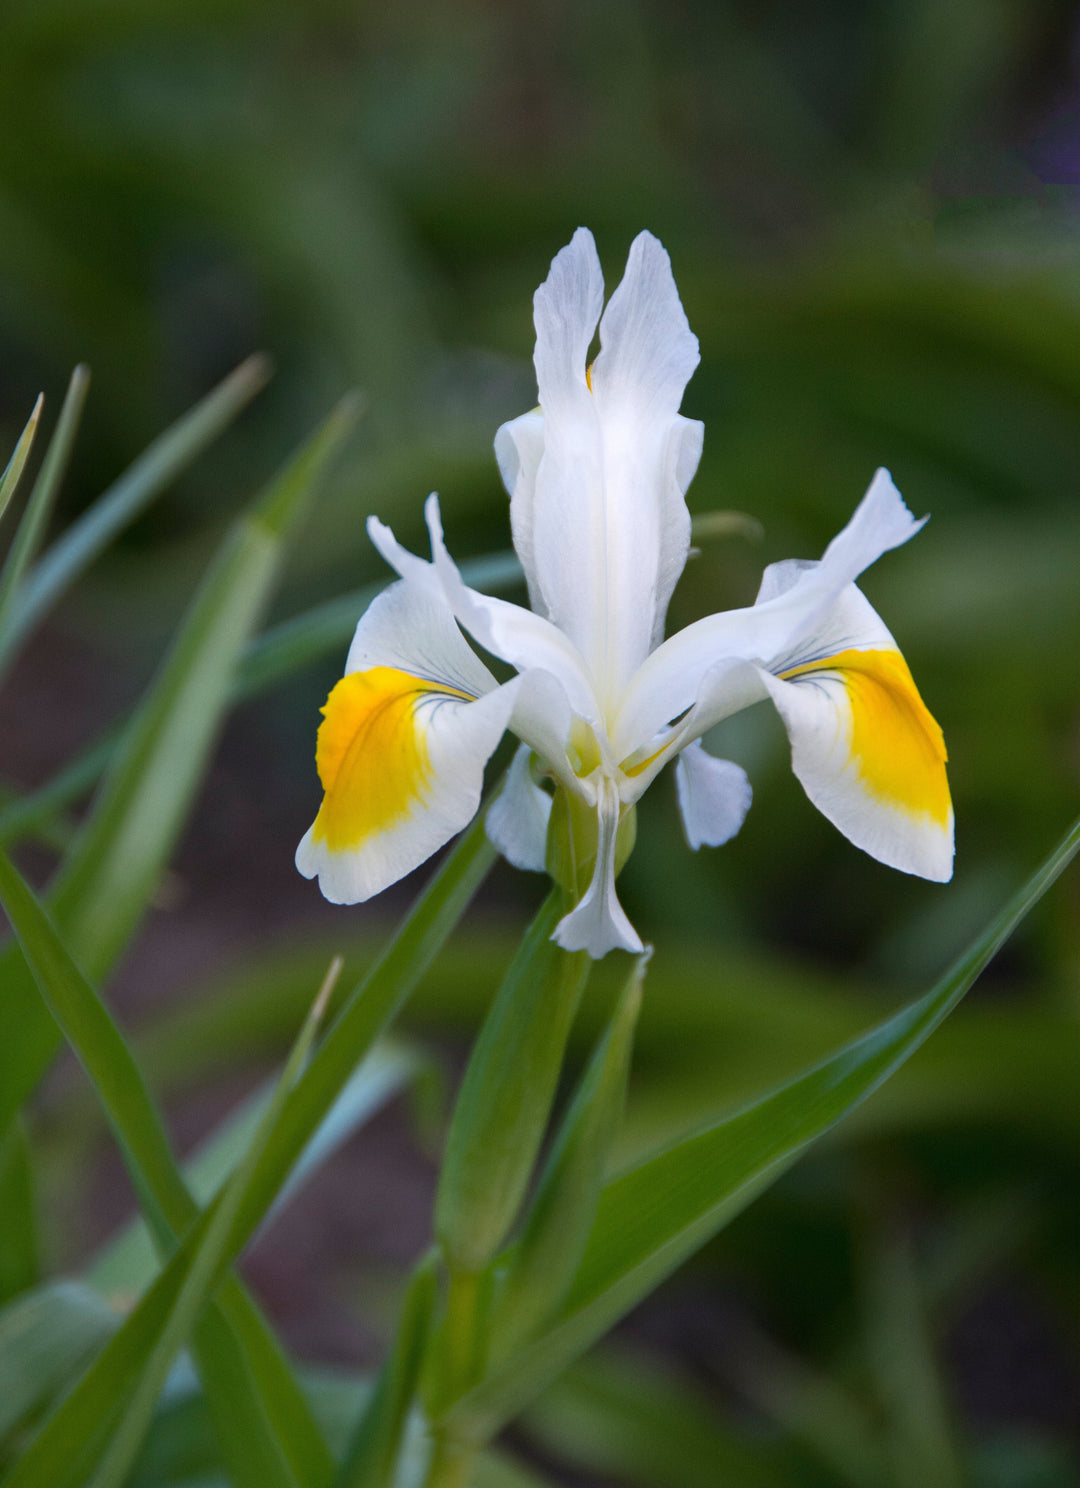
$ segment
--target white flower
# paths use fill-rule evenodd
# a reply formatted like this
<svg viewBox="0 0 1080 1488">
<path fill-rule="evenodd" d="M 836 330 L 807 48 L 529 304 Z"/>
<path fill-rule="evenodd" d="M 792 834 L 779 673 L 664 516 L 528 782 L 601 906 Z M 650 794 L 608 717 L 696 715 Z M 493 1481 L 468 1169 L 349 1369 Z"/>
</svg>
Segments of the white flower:
<svg viewBox="0 0 1080 1488">
<path fill-rule="evenodd" d="M 813 803 L 855 844 L 886 864 L 941 882 L 952 875 L 953 823 L 942 738 L 889 631 L 853 582 L 867 566 L 920 530 L 885 470 L 878 471 L 857 510 L 818 562 L 788 561 L 767 568 L 754 606 L 705 617 L 664 641 L 665 610 L 688 555 L 691 522 L 683 496 L 701 457 L 702 425 L 678 414 L 684 389 L 699 359 L 664 249 L 648 232 L 633 241 L 623 281 L 603 309 L 603 281 L 592 235 L 582 228 L 557 256 L 534 300 L 539 407 L 499 428 L 494 448 L 508 490 L 514 542 L 528 582 L 531 610 L 468 588 L 445 548 L 437 499 L 428 498 L 431 562 L 405 551 L 382 523 L 369 519 L 371 540 L 400 576 L 361 617 L 342 679 L 329 695 L 316 758 L 326 798 L 297 852 L 297 866 L 335 903 L 365 900 L 416 867 L 470 821 L 479 806 L 485 765 L 507 728 L 522 741 L 505 789 L 488 815 L 488 835 L 515 865 L 542 870 L 552 798 L 536 781 L 533 763 L 595 821 L 595 864 L 586 890 L 555 931 L 561 946 L 600 957 L 612 948 L 642 949 L 615 895 L 616 841 L 621 820 L 664 765 L 675 758 L 679 806 L 690 846 L 719 845 L 738 832 L 751 800 L 750 784 L 738 765 L 709 756 L 698 741 L 714 724 L 754 702 L 771 696 L 791 737 L 793 769 Z M 518 672 L 500 686 L 462 634 Z M 586 358 L 599 321 L 600 350 L 591 368 Z"/>
</svg>

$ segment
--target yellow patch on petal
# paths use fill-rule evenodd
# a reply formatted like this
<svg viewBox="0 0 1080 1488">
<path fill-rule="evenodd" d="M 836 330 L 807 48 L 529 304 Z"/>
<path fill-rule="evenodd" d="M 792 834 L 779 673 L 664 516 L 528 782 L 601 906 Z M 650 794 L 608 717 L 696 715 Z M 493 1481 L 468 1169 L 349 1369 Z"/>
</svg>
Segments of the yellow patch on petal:
<svg viewBox="0 0 1080 1488">
<path fill-rule="evenodd" d="M 330 851 L 352 851 L 373 835 L 393 826 L 422 804 L 431 769 L 424 732 L 416 715 L 419 700 L 433 695 L 471 700 L 470 694 L 385 666 L 343 676 L 329 694 L 317 739 L 316 762 L 325 797 L 313 827 L 313 840 L 325 842 Z"/>
<path fill-rule="evenodd" d="M 921 699 L 907 664 L 897 650 L 847 650 L 779 674 L 788 681 L 824 674 L 839 677 L 845 688 L 851 711 L 851 754 L 869 792 L 913 814 L 925 815 L 944 828 L 952 808 L 945 768 L 947 754 L 941 729 Z"/>
</svg>

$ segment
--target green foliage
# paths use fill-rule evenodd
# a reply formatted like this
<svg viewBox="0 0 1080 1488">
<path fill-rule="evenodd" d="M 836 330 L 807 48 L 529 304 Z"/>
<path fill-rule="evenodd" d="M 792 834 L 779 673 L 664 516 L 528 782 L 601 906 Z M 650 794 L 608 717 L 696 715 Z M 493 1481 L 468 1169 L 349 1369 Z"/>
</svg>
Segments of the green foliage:
<svg viewBox="0 0 1080 1488">
<path fill-rule="evenodd" d="M 750 5 L 355 8 L 331 0 L 149 6 L 127 0 L 15 0 L 0 49 L 0 342 L 4 452 L 16 451 L 0 481 L 0 845 L 37 881 L 59 861 L 35 907 L 41 992 L 16 944 L 0 951 L 0 1471 L 9 1481 L 86 1484 L 103 1464 L 132 1488 L 387 1480 L 400 1445 L 418 1478 L 426 1470 L 417 1381 L 449 1314 L 484 1324 L 461 1352 L 485 1376 L 442 1434 L 455 1447 L 528 1399 L 507 1447 L 475 1457 L 470 1488 L 550 1488 L 592 1476 L 627 1488 L 1057 1488 L 1073 1479 L 1067 1413 L 1077 1377 L 1074 1326 L 1076 875 L 1056 887 L 983 981 L 935 1036 L 837 1126 L 844 1105 L 910 1048 L 960 985 L 911 1005 L 1021 880 L 1075 808 L 1080 323 L 1066 57 L 1070 16 L 1050 0 L 954 5 L 827 2 L 810 16 Z M 309 921 L 296 934 L 261 902 L 267 832 L 284 862 L 311 799 L 314 711 L 363 606 L 386 579 L 362 531 L 369 510 L 417 539 L 421 496 L 438 485 L 453 548 L 470 583 L 501 592 L 521 580 L 489 451 L 500 420 L 534 399 L 528 299 L 549 260 L 580 220 L 595 228 L 610 278 L 640 227 L 669 247 L 703 357 L 685 412 L 707 422 L 704 463 L 689 496 L 702 553 L 690 565 L 672 606 L 672 625 L 753 596 L 761 567 L 779 557 L 816 557 L 884 462 L 916 511 L 934 520 L 912 548 L 866 576 L 947 735 L 960 851 L 954 884 L 919 886 L 871 866 L 810 812 L 789 774 L 783 735 L 762 709 L 708 741 L 749 769 L 756 803 L 740 837 L 719 852 L 689 855 L 661 785 L 642 804 L 637 845 L 619 894 L 656 951 L 635 1032 L 630 1093 L 620 1112 L 632 1021 L 624 964 L 600 967 L 546 1063 L 567 1065 L 536 1111 L 499 1203 L 497 1254 L 464 1293 L 429 1255 L 414 1280 L 367 1276 L 325 1238 L 312 1267 L 327 1310 L 383 1338 L 386 1294 L 405 1297 L 378 1383 L 296 1364 L 276 1334 L 317 1355 L 323 1337 L 299 1330 L 269 1280 L 273 1324 L 237 1281 L 233 1264 L 299 1191 L 399 1091 L 417 1091 L 488 1015 L 534 895 L 527 880 L 504 872 L 480 911 L 449 939 L 493 860 L 478 826 L 384 952 L 386 909 Z M 137 1212 L 87 1260 L 83 1228 L 108 1138 L 107 1112 L 150 1225 Z M 349 978 L 305 1072 L 273 1101 L 280 1067 L 331 954 L 343 950 Z M 363 387 L 365 417 L 346 445 L 344 408 L 275 483 L 282 505 L 225 528 L 345 387 Z M 211 1124 L 198 1155 L 178 1165 L 163 1122 Z M 47 445 L 48 417 L 22 428 L 40 386 L 49 409 L 78 362 Z M 320 486 L 319 521 L 270 531 Z M 1031 1335 L 1027 1381 L 1014 1374 L 1011 1326 Z M 280 374 L 256 359 L 201 396 L 255 345 L 269 345 Z M 87 1067 L 41 1081 L 63 1041 Z M 577 1356 L 639 1298 L 616 1344 Z M 229 954 L 207 969 L 192 950 L 238 934 Z M 287 915 L 308 916 L 314 891 L 299 882 Z M 213 792 L 176 854 L 199 790 Z M 696 1260 L 649 1289 L 708 1235 Z"/>
<path fill-rule="evenodd" d="M 836 1055 L 758 1103 L 671 1145 L 606 1184 L 586 1250 L 561 1312 L 537 1340 L 450 1406 L 449 1414 L 457 1429 L 483 1440 L 533 1398 L 549 1380 L 598 1338 L 787 1168 L 808 1145 L 865 1098 L 920 1046 L 964 995 L 998 949 L 1080 850 L 1080 821 L 1052 855 L 978 940 L 933 990 Z"/>
</svg>

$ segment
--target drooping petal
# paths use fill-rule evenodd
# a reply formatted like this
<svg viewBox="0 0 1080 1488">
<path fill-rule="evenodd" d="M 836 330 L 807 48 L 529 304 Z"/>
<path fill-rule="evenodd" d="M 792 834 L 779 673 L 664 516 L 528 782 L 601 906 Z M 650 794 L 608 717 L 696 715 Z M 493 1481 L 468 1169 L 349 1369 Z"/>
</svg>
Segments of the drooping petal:
<svg viewBox="0 0 1080 1488">
<path fill-rule="evenodd" d="M 508 724 L 518 679 L 476 701 L 459 698 L 407 673 L 377 668 L 344 677 L 331 694 L 320 731 L 317 761 L 326 796 L 318 815 L 297 850 L 296 865 L 304 877 L 318 877 L 322 893 L 333 903 L 363 902 L 410 872 L 468 824 L 479 806 L 485 765 Z"/>
<path fill-rule="evenodd" d="M 941 730 L 923 702 L 896 643 L 865 597 L 851 584 L 815 634 L 804 637 L 798 654 L 777 660 L 760 675 L 785 723 L 791 741 L 793 770 L 811 800 L 853 843 L 889 866 L 939 882 L 951 878 L 953 858 L 953 814 L 945 766 L 947 757 Z"/>
<path fill-rule="evenodd" d="M 677 797 L 688 844 L 695 850 L 703 846 L 719 846 L 733 838 L 741 828 L 752 801 L 752 788 L 744 770 L 733 762 L 709 755 L 699 742 L 693 742 L 682 752 L 676 766 Z"/>
<path fill-rule="evenodd" d="M 610 708 L 631 674 L 661 637 L 668 600 L 687 558 L 690 522 L 683 495 L 701 457 L 702 427 L 678 415 L 683 390 L 698 361 L 697 341 L 688 328 L 665 251 L 651 234 L 640 234 L 631 247 L 626 273 L 600 321 L 601 350 L 587 377 L 584 363 L 599 309 L 599 268 L 591 236 L 579 232 L 553 263 L 551 274 L 536 295 L 537 367 L 541 412 L 502 427 L 495 443 L 509 491 L 515 543 L 527 571 L 532 602 L 572 639 L 590 668 L 602 703 Z"/>
<path fill-rule="evenodd" d="M 552 807 L 552 797 L 534 782 L 531 771 L 532 750 L 523 744 L 518 750 L 510 767 L 504 787 L 488 811 L 486 821 L 487 835 L 495 847 L 517 868 L 534 871 L 545 871 L 547 833 Z"/>
<path fill-rule="evenodd" d="M 721 661 L 738 658 L 768 667 L 772 659 L 795 649 L 820 626 L 833 605 L 856 577 L 882 554 L 910 539 L 926 521 L 913 518 L 885 470 L 879 470 L 847 526 L 829 545 L 821 562 L 796 566 L 787 584 L 760 596 L 755 606 L 722 612 L 695 622 L 663 643 L 643 663 L 629 685 L 613 730 L 613 747 L 619 758 L 629 755 L 648 743 L 666 724 L 694 705 L 705 678 Z M 725 715 L 721 696 L 712 723 Z M 701 732 L 711 724 L 703 718 Z"/>
<path fill-rule="evenodd" d="M 469 648 L 447 607 L 436 596 L 405 582 L 384 591 L 361 619 L 349 656 L 350 669 L 329 695 L 318 736 L 316 760 L 325 795 L 318 816 L 298 847 L 295 863 L 304 877 L 318 877 L 323 894 L 335 903 L 354 903 L 367 899 L 415 868 L 472 820 L 479 804 L 485 765 L 509 723 L 522 682 L 517 678 L 501 687 Z"/>
<path fill-rule="evenodd" d="M 619 903 L 615 886 L 615 861 L 621 806 L 615 784 L 607 778 L 601 778 L 598 785 L 598 845 L 594 871 L 588 888 L 576 907 L 559 922 L 552 938 L 567 951 L 585 951 L 594 959 L 599 959 L 615 948 L 638 953 L 643 950 L 642 943 Z"/>
<path fill-rule="evenodd" d="M 478 697 L 497 688 L 497 680 L 464 639 L 442 594 L 403 580 L 390 585 L 369 606 L 357 625 L 346 662 L 346 674 L 378 667 L 392 668 L 422 676 L 469 696 Z"/>
</svg>

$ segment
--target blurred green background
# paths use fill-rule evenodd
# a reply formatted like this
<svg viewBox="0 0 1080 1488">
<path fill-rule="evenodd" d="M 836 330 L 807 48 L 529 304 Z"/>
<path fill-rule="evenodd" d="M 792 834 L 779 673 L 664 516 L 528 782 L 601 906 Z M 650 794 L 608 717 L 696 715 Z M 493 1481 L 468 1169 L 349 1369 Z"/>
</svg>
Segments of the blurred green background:
<svg viewBox="0 0 1080 1488">
<path fill-rule="evenodd" d="M 764 537 L 706 545 L 679 586 L 670 624 L 752 599 L 765 562 L 819 554 L 883 463 L 929 528 L 865 579 L 947 736 L 957 816 L 957 876 L 947 888 L 899 877 L 856 852 L 809 806 L 789 772 L 783 728 L 764 707 L 732 721 L 709 744 L 749 769 L 756 800 L 740 838 L 718 853 L 685 849 L 667 780 L 646 797 L 622 898 L 655 946 L 627 1142 L 635 1151 L 766 1088 L 928 983 L 1064 830 L 1080 794 L 1080 15 L 1065 0 L 825 0 L 816 6 L 683 0 L 363 5 L 324 0 L 7 0 L 0 21 L 0 433 L 11 446 L 40 387 L 54 415 L 73 364 L 89 362 L 94 386 L 59 521 L 73 517 L 157 432 L 253 349 L 269 351 L 278 373 L 253 407 L 96 568 L 20 659 L 0 714 L 0 778 L 16 790 L 40 784 L 128 707 L 154 664 L 225 522 L 347 386 L 361 388 L 366 414 L 332 485 L 293 553 L 277 618 L 384 576 L 363 528 L 372 510 L 418 545 L 423 496 L 437 488 L 457 558 L 508 546 L 507 506 L 490 451 L 496 425 L 533 404 L 531 293 L 579 222 L 593 228 L 612 288 L 633 234 L 647 226 L 665 242 L 703 357 L 683 409 L 707 425 L 691 510 L 741 509 L 761 521 Z M 1080 885 L 1068 875 L 960 1012 L 903 1074 L 640 1311 L 609 1348 L 531 1412 L 513 1442 L 550 1484 L 1057 1486 L 1074 1481 L 1080 1345 L 1076 1287 Z M 292 849 L 317 806 L 313 730 L 340 656 L 235 712 L 156 915 L 108 990 L 143 1046 L 184 1146 L 209 1127 L 282 1048 L 329 950 L 344 946 L 358 966 L 416 885 L 361 909 L 331 911 L 292 870 Z M 503 866 L 408 1020 L 441 1075 L 351 1143 L 253 1253 L 249 1273 L 301 1358 L 346 1369 L 378 1358 L 406 1262 L 426 1244 L 439 1100 L 540 884 Z M 131 1208 L 115 1162 L 70 1071 L 46 1092 L 37 1117 L 58 1266 L 79 1261 Z M 41 876 L 52 859 L 38 843 L 21 860 Z"/>
</svg>

